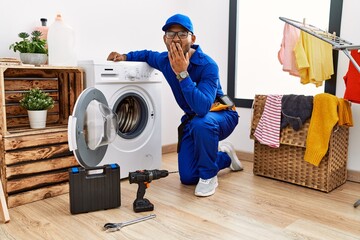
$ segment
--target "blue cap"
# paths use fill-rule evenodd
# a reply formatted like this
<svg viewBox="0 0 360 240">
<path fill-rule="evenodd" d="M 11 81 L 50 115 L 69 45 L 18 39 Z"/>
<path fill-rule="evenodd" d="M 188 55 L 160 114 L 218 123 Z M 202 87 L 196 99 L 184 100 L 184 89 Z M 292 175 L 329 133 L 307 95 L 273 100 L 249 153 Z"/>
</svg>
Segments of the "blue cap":
<svg viewBox="0 0 360 240">
<path fill-rule="evenodd" d="M 163 31 L 167 31 L 167 29 L 173 25 L 177 24 L 182 26 L 192 33 L 193 33 L 193 26 L 191 21 L 190 18 L 184 15 L 180 14 L 175 14 L 168 19 L 165 24 L 162 28 Z"/>
</svg>

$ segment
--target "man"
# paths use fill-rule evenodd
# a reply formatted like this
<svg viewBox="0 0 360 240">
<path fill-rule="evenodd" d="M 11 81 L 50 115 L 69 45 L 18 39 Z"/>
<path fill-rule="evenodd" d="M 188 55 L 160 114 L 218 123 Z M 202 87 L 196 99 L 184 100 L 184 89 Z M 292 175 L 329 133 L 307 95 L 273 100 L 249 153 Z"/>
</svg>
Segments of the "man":
<svg viewBox="0 0 360 240">
<path fill-rule="evenodd" d="M 242 171 L 242 164 L 238 159 L 231 143 L 223 143 L 218 146 L 220 141 L 228 137 L 237 125 L 239 116 L 232 106 L 217 103 L 222 102 L 220 98 L 224 95 L 220 83 L 218 66 L 211 58 L 204 53 L 199 46 L 194 44 L 196 39 L 191 20 L 186 16 L 179 13 L 170 17 L 162 28 L 165 33 L 163 39 L 168 51 L 161 53 L 147 50 L 130 52 L 126 54 L 120 54 L 116 52 L 111 52 L 106 60 L 117 61 L 143 61 L 162 72 L 171 88 L 177 103 L 184 112 L 178 131 L 179 135 L 178 150 L 178 162 L 180 179 L 183 184 L 197 184 L 195 191 L 195 196 L 209 196 L 215 193 L 215 189 L 218 185 L 217 174 L 219 170 L 229 167 L 234 171 Z"/>
</svg>

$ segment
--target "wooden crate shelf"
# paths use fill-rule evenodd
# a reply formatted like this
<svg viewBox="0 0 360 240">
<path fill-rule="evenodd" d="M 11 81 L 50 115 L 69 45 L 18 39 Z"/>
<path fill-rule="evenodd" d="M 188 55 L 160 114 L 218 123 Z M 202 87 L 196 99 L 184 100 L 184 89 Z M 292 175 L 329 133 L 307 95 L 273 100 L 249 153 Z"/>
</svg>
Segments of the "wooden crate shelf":
<svg viewBox="0 0 360 240">
<path fill-rule="evenodd" d="M 77 98 L 83 90 L 83 72 L 81 68 L 63 67 L 36 67 L 14 66 L 0 66 L 0 101 L 1 105 L 0 114 L 0 175 L 9 208 L 69 192 L 68 181 L 68 168 L 79 165 L 68 148 L 67 135 L 67 127 L 68 117 L 72 112 Z M 23 93 L 33 87 L 37 87 L 49 93 L 56 103 L 54 108 L 48 112 L 46 129 L 30 129 L 26 110 L 20 107 L 19 102 Z"/>
</svg>

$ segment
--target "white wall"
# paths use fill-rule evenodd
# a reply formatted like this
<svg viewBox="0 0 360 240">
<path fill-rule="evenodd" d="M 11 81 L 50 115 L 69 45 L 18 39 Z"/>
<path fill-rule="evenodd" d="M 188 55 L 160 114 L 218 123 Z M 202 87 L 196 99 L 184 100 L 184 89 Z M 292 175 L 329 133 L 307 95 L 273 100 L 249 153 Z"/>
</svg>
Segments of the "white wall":
<svg viewBox="0 0 360 240">
<path fill-rule="evenodd" d="M 223 89 L 226 93 L 228 34 L 228 0 L 132 0 L 75 1 L 67 0 L 57 1 L 37 0 L 34 7 L 34 1 L 24 0 L 7 1 L 6 6 L 0 9 L 0 57 L 18 57 L 18 54 L 8 50 L 8 45 L 17 40 L 17 34 L 22 31 L 31 31 L 34 27 L 40 25 L 40 17 L 47 17 L 49 26 L 58 12 L 62 13 L 64 20 L 75 29 L 77 38 L 77 49 L 78 59 L 98 59 L 105 60 L 109 52 L 115 50 L 121 52 L 140 49 L 148 49 L 160 51 L 166 50 L 162 40 L 163 33 L 161 27 L 169 16 L 175 13 L 183 13 L 189 15 L 193 21 L 197 41 L 205 52 L 212 56 L 219 66 Z M 168 86 L 164 82 L 162 100 L 162 145 L 177 143 L 177 134 L 176 129 L 182 114 L 176 104 Z M 360 43 L 360 33 L 357 29 L 357 25 L 360 21 L 360 16 L 357 12 L 360 8 L 360 0 L 344 0 L 341 37 L 355 43 Z M 238 108 L 240 123 L 229 138 L 234 144 L 237 150 L 248 152 L 253 152 L 253 141 L 249 139 L 251 116 L 251 109 Z M 349 161 L 348 168 L 360 171 L 360 162 L 356 159 L 360 154 L 360 149 L 354 144 L 360 140 L 360 108 L 357 104 L 353 104 L 353 114 L 355 126 L 350 131 Z M 342 98 L 344 90 L 342 79 L 347 70 L 349 60 L 340 52 L 338 72 L 338 79 L 337 96 Z M 252 21 L 261 20 L 257 15 Z"/>
<path fill-rule="evenodd" d="M 35 26 L 40 25 L 40 18 L 44 17 L 48 19 L 48 27 L 53 22 L 57 13 L 61 13 L 65 22 L 76 31 L 77 46 L 76 50 L 79 60 L 89 59 L 104 60 L 111 51 L 116 51 L 124 53 L 133 50 L 148 49 L 165 52 L 166 48 L 162 39 L 163 33 L 161 29 L 167 18 L 176 13 L 182 13 L 190 16 L 193 22 L 198 44 L 219 64 L 221 77 L 224 89 L 226 89 L 228 36 L 228 18 L 229 0 L 199 0 L 195 1 L 187 0 L 129 0 L 77 1 L 65 0 L 59 1 L 37 0 L 34 7 L 34 1 L 20 0 L 18 1 L 8 1 L 5 7 L 0 8 L 0 57 L 18 57 L 18 53 L 14 53 L 8 49 L 9 45 L 18 39 L 17 34 L 22 31 L 31 32 Z M 162 145 L 177 143 L 177 129 L 182 113 L 176 104 L 173 96 L 166 82 L 164 82 L 162 100 Z M 206 5 L 206 11 L 203 10 Z"/>
</svg>

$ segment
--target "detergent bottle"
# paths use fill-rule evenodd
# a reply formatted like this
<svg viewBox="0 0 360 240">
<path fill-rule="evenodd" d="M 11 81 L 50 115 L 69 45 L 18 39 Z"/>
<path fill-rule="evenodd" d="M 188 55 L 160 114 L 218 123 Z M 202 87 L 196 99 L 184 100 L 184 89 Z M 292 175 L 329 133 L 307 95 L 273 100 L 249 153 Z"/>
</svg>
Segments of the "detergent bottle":
<svg viewBox="0 0 360 240">
<path fill-rule="evenodd" d="M 46 18 L 42 18 L 40 19 L 41 23 L 41 26 L 36 27 L 34 30 L 40 31 L 42 34 L 40 38 L 46 40 L 47 40 L 48 29 L 47 24 L 47 20 Z"/>
<path fill-rule="evenodd" d="M 63 21 L 61 14 L 57 14 L 55 20 L 49 27 L 47 39 L 48 41 L 48 64 L 51 66 L 77 66 L 77 61 L 75 49 L 75 37 L 74 30 L 68 25 Z"/>
</svg>

